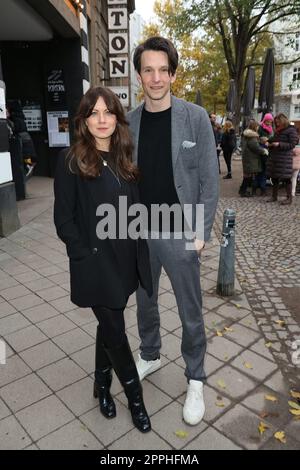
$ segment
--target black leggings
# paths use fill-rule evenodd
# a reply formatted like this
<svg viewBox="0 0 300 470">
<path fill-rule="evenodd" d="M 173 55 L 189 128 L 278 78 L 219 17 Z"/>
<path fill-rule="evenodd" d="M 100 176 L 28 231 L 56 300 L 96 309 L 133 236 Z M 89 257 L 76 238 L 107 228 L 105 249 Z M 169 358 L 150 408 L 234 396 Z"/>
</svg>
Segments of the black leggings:
<svg viewBox="0 0 300 470">
<path fill-rule="evenodd" d="M 108 348 L 114 348 L 123 344 L 126 339 L 125 326 L 124 313 L 124 309 L 119 310 L 115 310 L 104 307 L 99 306 L 91 308 L 93 311 L 99 323 L 100 327 L 100 333 L 103 344 Z"/>
<path fill-rule="evenodd" d="M 233 151 L 234 150 L 223 150 L 223 153 L 224 159 L 226 163 L 228 173 L 231 173 L 231 162 Z"/>
</svg>

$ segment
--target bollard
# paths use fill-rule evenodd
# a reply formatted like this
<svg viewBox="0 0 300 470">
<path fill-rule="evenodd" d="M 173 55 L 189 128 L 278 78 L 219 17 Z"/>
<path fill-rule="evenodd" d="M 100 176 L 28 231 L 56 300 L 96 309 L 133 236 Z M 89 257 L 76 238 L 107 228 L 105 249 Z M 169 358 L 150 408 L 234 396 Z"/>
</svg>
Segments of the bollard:
<svg viewBox="0 0 300 470">
<path fill-rule="evenodd" d="M 235 264 L 235 211 L 231 209 L 226 209 L 224 212 L 223 224 L 222 239 L 220 254 L 218 275 L 217 286 L 217 294 L 223 296 L 230 296 L 234 295 Z"/>
</svg>

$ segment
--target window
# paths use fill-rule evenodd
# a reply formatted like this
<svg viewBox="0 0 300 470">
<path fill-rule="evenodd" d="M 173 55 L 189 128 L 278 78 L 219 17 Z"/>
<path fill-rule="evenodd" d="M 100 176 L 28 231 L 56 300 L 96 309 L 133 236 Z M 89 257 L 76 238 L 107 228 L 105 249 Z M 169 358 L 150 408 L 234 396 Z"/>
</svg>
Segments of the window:
<svg viewBox="0 0 300 470">
<path fill-rule="evenodd" d="M 296 117 L 300 117 L 300 105 L 295 105 L 294 110 L 294 116 Z"/>
<path fill-rule="evenodd" d="M 293 70 L 293 88 L 300 88 L 300 67 L 295 67 Z"/>
<path fill-rule="evenodd" d="M 296 33 L 295 44 L 295 49 L 296 51 L 300 51 L 300 33 Z"/>
</svg>

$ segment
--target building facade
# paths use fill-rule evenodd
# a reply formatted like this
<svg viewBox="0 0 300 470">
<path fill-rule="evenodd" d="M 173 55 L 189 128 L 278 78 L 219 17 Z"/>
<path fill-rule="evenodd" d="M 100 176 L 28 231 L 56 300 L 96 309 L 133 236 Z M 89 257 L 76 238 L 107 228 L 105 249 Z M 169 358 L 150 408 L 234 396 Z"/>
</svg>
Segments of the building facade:
<svg viewBox="0 0 300 470">
<path fill-rule="evenodd" d="M 292 22 L 282 25 L 279 22 L 273 26 L 275 31 L 286 31 L 286 34 L 275 35 L 274 43 L 276 58 L 276 62 L 290 62 L 278 68 L 277 77 L 279 84 L 279 91 L 275 97 L 275 113 L 282 112 L 287 115 L 290 121 L 294 122 L 295 126 L 300 130 L 300 30 Z"/>
<path fill-rule="evenodd" d="M 37 156 L 36 175 L 43 176 L 54 176 L 57 156 L 61 148 L 69 146 L 72 141 L 74 116 L 82 95 L 91 86 L 101 85 L 117 87 L 125 91 L 130 89 L 130 72 L 126 73 L 125 66 L 129 69 L 129 27 L 123 29 L 129 22 L 129 16 L 135 9 L 135 0 L 10 0 L 1 3 L 0 28 L 0 68 L 2 72 L 0 79 L 0 93 L 2 114 L 0 116 L 1 136 L 0 169 L 0 188 L 11 180 L 11 169 L 9 169 L 9 150 L 4 142 L 6 138 L 5 107 L 9 107 L 12 102 L 19 104 L 25 116 L 28 130 L 33 141 Z M 123 39 L 127 37 L 127 48 L 120 49 Z M 111 50 L 111 44 L 115 46 L 116 50 Z"/>
</svg>

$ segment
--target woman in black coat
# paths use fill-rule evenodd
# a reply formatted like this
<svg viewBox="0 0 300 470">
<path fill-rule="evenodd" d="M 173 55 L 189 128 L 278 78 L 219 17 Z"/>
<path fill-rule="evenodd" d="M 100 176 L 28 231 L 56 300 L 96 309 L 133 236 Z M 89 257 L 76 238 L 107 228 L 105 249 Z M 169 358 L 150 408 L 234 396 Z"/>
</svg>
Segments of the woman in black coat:
<svg viewBox="0 0 300 470">
<path fill-rule="evenodd" d="M 223 133 L 221 139 L 221 144 L 220 144 L 223 151 L 223 154 L 227 168 L 227 175 L 222 178 L 224 179 L 231 179 L 232 177 L 231 166 L 232 154 L 236 147 L 236 139 L 235 130 L 231 121 L 227 120 L 224 125 Z"/>
<path fill-rule="evenodd" d="M 133 204 L 138 203 L 137 178 L 137 170 L 131 161 L 133 146 L 123 108 L 115 94 L 109 89 L 98 87 L 89 90 L 82 99 L 75 119 L 76 139 L 70 150 L 62 152 L 58 160 L 54 186 L 55 194 L 54 219 L 58 235 L 66 245 L 70 262 L 71 296 L 72 302 L 81 307 L 91 307 L 99 322 L 96 338 L 96 360 L 94 390 L 94 396 L 99 398 L 100 411 L 107 418 L 116 417 L 116 408 L 110 392 L 113 368 L 124 388 L 134 425 L 142 432 L 150 431 L 151 425 L 144 405 L 141 385 L 125 331 L 124 311 L 129 297 L 141 283 L 151 297 L 152 291 L 152 283 L 147 242 L 140 238 L 130 238 L 128 232 L 127 209 Z M 125 231 L 127 233 L 119 235 L 119 229 Z"/>
<path fill-rule="evenodd" d="M 287 198 L 281 204 L 285 205 L 292 203 L 292 180 L 291 182 L 293 171 L 293 150 L 298 142 L 298 135 L 295 127 L 291 125 L 287 117 L 283 113 L 279 113 L 274 119 L 275 127 L 275 133 L 273 137 L 269 139 L 270 158 L 267 165 L 267 173 L 272 179 L 273 186 L 272 197 L 268 202 L 277 201 L 278 195 L 279 182 L 282 181 L 286 184 L 286 190 Z"/>
</svg>

